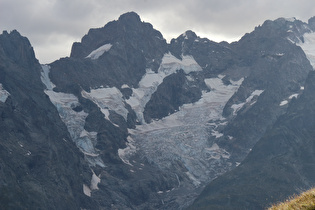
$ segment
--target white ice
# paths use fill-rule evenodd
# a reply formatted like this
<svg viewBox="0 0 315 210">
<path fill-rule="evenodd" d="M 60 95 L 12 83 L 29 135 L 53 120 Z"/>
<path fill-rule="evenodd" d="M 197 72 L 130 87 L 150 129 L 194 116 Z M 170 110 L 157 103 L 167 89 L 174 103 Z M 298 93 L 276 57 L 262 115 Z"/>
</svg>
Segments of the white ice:
<svg viewBox="0 0 315 210">
<path fill-rule="evenodd" d="M 311 64 L 313 67 L 314 70 L 315 68 L 315 32 L 311 32 L 313 33 L 308 33 L 304 34 L 304 43 L 301 42 L 296 44 L 298 45 L 302 48 Z"/>
<path fill-rule="evenodd" d="M 289 103 L 287 102 L 289 101 L 285 100 L 281 102 L 280 105 L 280 106 L 284 106 L 285 105 Z"/>
<path fill-rule="evenodd" d="M 51 81 L 49 77 L 50 67 L 49 65 L 42 65 L 41 78 L 42 83 L 45 85 L 47 90 L 53 90 L 53 89 L 55 86 Z"/>
<path fill-rule="evenodd" d="M 144 75 L 139 83 L 138 88 L 133 88 L 133 93 L 131 97 L 126 101 L 132 108 L 135 111 L 138 118 L 141 123 L 145 123 L 143 115 L 144 108 L 147 103 L 150 99 L 153 93 L 157 90 L 158 86 L 162 83 L 164 78 L 172 74 L 181 69 L 187 74 L 191 73 L 189 72 L 201 71 L 202 69 L 196 62 L 192 56 L 182 56 L 182 60 L 180 60 L 174 56 L 170 53 L 166 53 L 163 57 L 162 61 L 157 73 L 153 72 L 151 69 L 147 69 L 146 75 Z"/>
<path fill-rule="evenodd" d="M 106 52 L 110 50 L 112 46 L 112 44 L 106 44 L 100 47 L 95 50 L 94 50 L 85 58 L 89 58 L 94 60 L 97 59 Z"/>
<path fill-rule="evenodd" d="M 79 112 L 74 111 L 73 108 L 80 105 L 78 99 L 75 95 L 66 93 L 58 92 L 53 91 L 52 88 L 56 86 L 51 82 L 48 76 L 50 67 L 46 65 L 42 65 L 41 80 L 45 84 L 47 89 L 44 91 L 49 97 L 51 102 L 53 103 L 57 110 L 61 119 L 65 124 L 72 139 L 80 150 L 87 156 L 90 161 L 90 164 L 94 165 L 96 164 L 102 167 L 106 167 L 100 158 L 94 147 L 97 141 L 97 132 L 87 132 L 84 128 L 86 118 L 88 114 L 83 111 Z"/>
<path fill-rule="evenodd" d="M 10 94 L 9 92 L 4 89 L 1 83 L 0 84 L 0 100 L 3 104 L 5 102 Z"/>
<path fill-rule="evenodd" d="M 82 96 L 94 102 L 101 110 L 105 116 L 105 118 L 109 120 L 109 111 L 107 110 L 111 110 L 115 112 L 120 115 L 127 121 L 128 111 L 125 106 L 125 105 L 122 93 L 115 87 L 111 87 L 113 88 L 105 88 L 93 89 L 92 88 L 90 92 L 83 91 L 81 92 Z"/>
</svg>

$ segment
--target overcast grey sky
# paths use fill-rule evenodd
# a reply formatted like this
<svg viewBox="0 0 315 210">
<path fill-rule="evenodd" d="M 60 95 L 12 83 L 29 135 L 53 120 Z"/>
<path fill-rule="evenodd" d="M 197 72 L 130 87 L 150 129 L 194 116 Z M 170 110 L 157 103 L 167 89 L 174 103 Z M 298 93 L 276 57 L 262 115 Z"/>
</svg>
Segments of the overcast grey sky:
<svg viewBox="0 0 315 210">
<path fill-rule="evenodd" d="M 42 63 L 50 63 L 62 57 L 69 56 L 73 41 L 80 41 L 90 28 L 96 28 L 104 26 L 107 22 L 118 19 L 120 15 L 126 12 L 133 11 L 137 12 L 143 21 L 151 23 L 155 29 L 159 30 L 168 41 L 172 38 L 175 38 L 187 30 L 194 30 L 199 37 L 206 37 L 211 40 L 218 41 L 233 41 L 237 40 L 246 33 L 252 31 L 255 26 L 262 24 L 265 20 L 269 19 L 273 20 L 279 17 L 295 17 L 303 21 L 307 21 L 310 17 L 315 16 L 315 0 L 157 0 L 40 0 L 0 0 L 0 28 L 1 32 L 4 30 L 10 31 L 16 29 L 24 36 L 28 37 L 35 50 L 36 56 Z"/>
</svg>

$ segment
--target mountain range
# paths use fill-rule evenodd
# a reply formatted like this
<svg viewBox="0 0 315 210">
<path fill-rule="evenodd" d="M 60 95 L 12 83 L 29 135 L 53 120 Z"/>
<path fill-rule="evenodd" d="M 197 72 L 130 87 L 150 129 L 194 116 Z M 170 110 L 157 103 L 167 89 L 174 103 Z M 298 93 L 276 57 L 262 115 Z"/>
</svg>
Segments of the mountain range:
<svg viewBox="0 0 315 210">
<path fill-rule="evenodd" d="M 0 37 L 0 208 L 5 209 L 218 209 L 264 209 L 274 203 L 314 186 L 315 181 L 314 174 L 315 99 L 315 18 L 309 19 L 308 24 L 292 17 L 266 21 L 235 43 L 215 42 L 198 36 L 192 31 L 187 31 L 168 43 L 150 23 L 143 22 L 135 12 L 128 12 L 101 28 L 90 29 L 81 41 L 73 44 L 70 56 L 44 65 L 38 62 L 30 42 L 17 31 L 3 32 Z"/>
</svg>

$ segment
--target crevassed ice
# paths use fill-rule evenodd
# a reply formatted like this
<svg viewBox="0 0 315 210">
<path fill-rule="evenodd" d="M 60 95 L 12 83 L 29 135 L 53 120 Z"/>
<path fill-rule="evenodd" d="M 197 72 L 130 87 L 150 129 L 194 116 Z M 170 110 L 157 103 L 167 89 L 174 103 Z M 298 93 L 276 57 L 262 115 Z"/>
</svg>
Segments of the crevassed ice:
<svg viewBox="0 0 315 210">
<path fill-rule="evenodd" d="M 109 110 L 115 111 L 118 114 L 122 116 L 127 122 L 127 118 L 129 111 L 126 109 L 122 93 L 115 87 L 111 87 L 113 88 L 106 88 L 92 89 L 89 94 L 89 92 L 83 91 L 81 92 L 82 96 L 92 101 L 100 108 L 102 112 L 105 116 L 105 118 L 109 120 Z"/>
<path fill-rule="evenodd" d="M 0 101 L 4 103 L 9 95 L 10 95 L 10 93 L 4 89 L 1 83 L 0 84 Z"/>
<path fill-rule="evenodd" d="M 56 86 L 51 82 L 48 76 L 49 74 L 50 68 L 47 64 L 42 66 L 41 79 L 44 84 L 45 84 L 47 89 L 44 91 L 49 97 L 51 101 L 57 109 L 58 112 L 62 120 L 65 124 L 69 132 L 72 139 L 80 150 L 84 153 L 86 157 L 90 164 L 94 165 L 98 165 L 102 167 L 106 167 L 96 151 L 94 147 L 96 143 L 97 139 L 97 132 L 89 132 L 84 129 L 85 121 L 88 114 L 83 111 L 79 112 L 74 111 L 73 108 L 80 104 L 77 97 L 72 94 L 57 92 L 55 92 L 51 89 Z"/>
<path fill-rule="evenodd" d="M 100 47 L 95 50 L 94 50 L 85 58 L 89 58 L 94 60 L 97 59 L 106 52 L 110 50 L 112 46 L 112 44 L 106 44 Z"/>
<path fill-rule="evenodd" d="M 201 182 L 205 181 L 209 181 L 210 177 L 214 178 L 213 168 L 215 164 L 221 164 L 230 157 L 229 153 L 215 144 L 209 142 L 209 137 L 213 134 L 219 134 L 216 130 L 218 126 L 225 125 L 225 120 L 222 116 L 224 106 L 229 99 L 237 90 L 243 81 L 243 78 L 238 81 L 234 81 L 229 85 L 224 85 L 222 77 L 206 79 L 205 82 L 211 89 L 211 91 L 202 93 L 202 98 L 197 102 L 181 106 L 179 111 L 160 120 L 154 121 L 149 124 L 138 125 L 135 129 L 128 130 L 134 142 L 131 142 L 137 149 L 144 153 L 147 159 L 161 168 L 167 169 L 171 167 L 172 161 L 180 160 L 185 166 L 189 173 L 186 174 L 192 181 L 196 185 Z M 128 157 L 125 153 L 123 157 Z M 127 153 L 126 149 L 124 152 Z"/>
<path fill-rule="evenodd" d="M 181 69 L 187 74 L 191 73 L 189 72 L 201 71 L 202 69 L 197 63 L 192 56 L 182 56 L 182 60 L 177 58 L 170 53 L 166 53 L 163 57 L 162 61 L 157 73 L 153 72 L 151 69 L 147 69 L 146 74 L 144 75 L 139 83 L 138 88 L 133 88 L 133 93 L 131 97 L 126 101 L 132 108 L 135 112 L 138 118 L 141 123 L 145 123 L 143 115 L 144 108 L 150 99 L 153 93 L 157 90 L 158 86 L 162 83 L 164 78 L 172 74 Z"/>
</svg>

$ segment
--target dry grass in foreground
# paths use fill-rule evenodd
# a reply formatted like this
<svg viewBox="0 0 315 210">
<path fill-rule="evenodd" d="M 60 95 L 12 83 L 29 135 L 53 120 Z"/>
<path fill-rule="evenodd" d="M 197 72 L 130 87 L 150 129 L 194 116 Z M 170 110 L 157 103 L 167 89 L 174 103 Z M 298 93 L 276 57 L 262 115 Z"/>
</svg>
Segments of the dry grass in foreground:
<svg viewBox="0 0 315 210">
<path fill-rule="evenodd" d="M 286 201 L 282 203 L 276 204 L 269 208 L 268 210 L 315 210 L 315 188 L 314 188 L 310 190 L 309 190 Z"/>
</svg>

